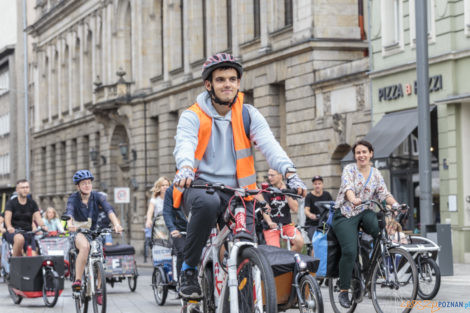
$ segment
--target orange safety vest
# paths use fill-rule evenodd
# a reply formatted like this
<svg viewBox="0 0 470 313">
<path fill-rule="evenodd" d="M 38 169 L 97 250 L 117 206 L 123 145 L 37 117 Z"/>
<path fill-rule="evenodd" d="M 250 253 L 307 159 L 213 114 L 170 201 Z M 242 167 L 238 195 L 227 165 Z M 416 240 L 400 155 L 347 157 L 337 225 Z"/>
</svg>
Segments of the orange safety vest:
<svg viewBox="0 0 470 313">
<path fill-rule="evenodd" d="M 232 115 L 231 120 L 234 144 L 236 156 L 236 173 L 239 186 L 248 189 L 256 189 L 256 175 L 253 156 L 251 148 L 251 142 L 247 137 L 245 131 L 242 114 L 243 106 L 243 93 L 239 92 L 236 102 L 232 106 Z M 198 143 L 195 152 L 195 157 L 194 171 L 196 172 L 199 165 L 203 157 L 211 136 L 212 118 L 205 113 L 200 107 L 197 102 L 187 109 L 195 112 L 199 119 Z M 178 208 L 181 204 L 182 192 L 175 186 L 173 190 L 173 207 Z"/>
</svg>

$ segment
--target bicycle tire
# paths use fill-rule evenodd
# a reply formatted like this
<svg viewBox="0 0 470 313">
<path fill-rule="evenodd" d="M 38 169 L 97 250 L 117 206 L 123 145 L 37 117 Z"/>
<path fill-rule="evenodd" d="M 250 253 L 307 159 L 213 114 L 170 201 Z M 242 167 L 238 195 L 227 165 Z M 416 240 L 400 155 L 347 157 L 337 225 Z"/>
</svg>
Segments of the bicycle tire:
<svg viewBox="0 0 470 313">
<path fill-rule="evenodd" d="M 10 284 L 8 286 L 8 290 L 11 298 L 14 304 L 20 304 L 23 298 L 22 296 L 16 294 Z"/>
<path fill-rule="evenodd" d="M 306 307 L 301 307 L 299 302 L 299 307 L 300 313 L 323 313 L 324 309 L 322 296 L 320 288 L 315 278 L 314 278 L 309 274 L 305 274 L 300 280 L 300 292 L 306 305 Z"/>
<path fill-rule="evenodd" d="M 167 285 L 166 277 L 162 269 L 158 267 L 157 266 L 154 270 L 152 277 L 152 285 L 154 296 L 155 299 L 158 305 L 162 306 L 165 304 L 168 293 L 168 283 Z"/>
<path fill-rule="evenodd" d="M 128 277 L 127 279 L 128 281 L 128 285 L 131 292 L 135 292 L 137 285 L 137 275 L 136 275 L 132 277 Z"/>
<path fill-rule="evenodd" d="M 89 299 L 90 298 L 86 296 L 86 292 L 88 284 L 88 278 L 84 275 L 82 282 L 82 287 L 81 291 L 77 294 L 76 295 L 74 291 L 74 299 L 76 311 L 76 313 L 87 313 L 88 309 Z"/>
<path fill-rule="evenodd" d="M 72 282 L 76 281 L 75 280 L 75 253 L 70 253 L 69 251 L 69 261 L 70 271 L 69 280 Z"/>
<path fill-rule="evenodd" d="M 340 290 L 339 283 L 339 278 L 335 277 L 337 278 L 328 278 L 328 280 L 324 283 L 328 285 L 330 302 L 334 312 L 337 313 L 350 313 L 354 312 L 357 306 L 357 302 L 353 299 L 351 301 L 351 306 L 350 308 L 346 308 L 342 307 L 339 303 L 339 299 L 338 298 Z M 355 277 L 355 273 L 353 271 L 353 278 Z M 350 296 L 353 295 L 351 291 Z"/>
<path fill-rule="evenodd" d="M 269 313 L 275 313 L 278 311 L 277 302 L 277 297 L 273 272 L 271 267 L 266 258 L 260 251 L 253 247 L 249 246 L 244 248 L 239 255 L 237 263 L 238 297 L 239 313 L 246 313 L 258 312 Z M 229 290 L 227 285 L 223 305 L 223 313 L 229 313 L 230 309 Z M 261 286 L 254 285 L 253 282 L 256 284 L 255 276 L 260 273 L 260 281 Z M 258 301 L 256 294 L 262 294 L 262 302 Z M 255 304 L 257 307 L 255 310 Z"/>
<path fill-rule="evenodd" d="M 106 282 L 105 273 L 103 268 L 103 264 L 99 261 L 94 262 L 92 267 L 94 280 L 93 284 L 95 288 L 94 287 L 95 292 L 92 296 L 92 300 L 93 308 L 94 313 L 106 313 L 107 299 L 106 286 Z M 97 298 L 100 293 L 102 297 L 102 302 L 103 303 L 99 304 Z M 98 282 L 98 277 L 102 278 L 101 279 L 101 285 L 99 289 Z"/>
<path fill-rule="evenodd" d="M 411 255 L 404 249 L 398 247 L 388 249 L 388 254 L 384 259 L 381 255 L 374 267 L 371 282 L 371 286 L 372 302 L 377 313 L 391 312 L 399 312 L 408 313 L 413 308 L 408 308 L 406 304 L 410 301 L 415 300 L 418 292 L 418 275 L 416 265 Z M 390 279 L 385 278 L 390 275 Z"/>
<path fill-rule="evenodd" d="M 204 270 L 201 283 L 202 290 L 203 296 L 204 294 L 203 301 L 203 312 L 208 313 L 215 313 L 215 312 L 214 290 L 212 269 L 210 267 L 206 267 Z"/>
<path fill-rule="evenodd" d="M 59 295 L 59 276 L 57 272 L 51 269 L 46 269 L 43 278 L 43 285 L 42 289 L 44 304 L 45 302 L 46 307 L 54 307 L 57 302 Z"/>
<path fill-rule="evenodd" d="M 435 261 L 431 258 L 420 258 L 420 263 L 418 267 L 418 276 L 419 280 L 418 287 L 418 295 L 421 299 L 426 300 L 430 300 L 434 298 L 437 294 L 440 288 L 441 280 L 441 275 L 439 267 Z M 431 287 L 433 288 L 426 288 Z"/>
</svg>

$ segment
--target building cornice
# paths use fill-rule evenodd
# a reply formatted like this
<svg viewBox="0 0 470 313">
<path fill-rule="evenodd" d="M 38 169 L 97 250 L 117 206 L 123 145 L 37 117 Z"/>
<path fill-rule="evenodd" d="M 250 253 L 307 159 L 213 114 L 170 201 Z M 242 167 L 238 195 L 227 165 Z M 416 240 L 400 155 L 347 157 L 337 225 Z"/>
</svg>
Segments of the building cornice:
<svg viewBox="0 0 470 313">
<path fill-rule="evenodd" d="M 416 62 L 414 61 L 400 64 L 395 66 L 383 69 L 373 71 L 369 72 L 370 77 L 371 79 L 375 78 L 379 78 L 390 75 L 399 73 L 405 71 L 412 70 L 416 68 Z M 454 51 L 435 56 L 429 58 L 429 63 L 430 65 L 444 62 L 456 60 L 468 57 L 470 57 L 470 49 L 464 49 L 466 50 Z"/>
<path fill-rule="evenodd" d="M 51 134 L 55 134 L 60 131 L 68 129 L 72 127 L 92 121 L 95 119 L 93 114 L 88 114 L 79 118 L 76 118 L 70 121 L 62 123 L 33 133 L 32 135 L 34 139 L 39 139 L 39 138 L 47 136 Z"/>
<path fill-rule="evenodd" d="M 84 2 L 80 0 L 63 0 L 59 2 L 55 6 L 45 13 L 40 16 L 39 19 L 32 24 L 26 27 L 26 32 L 29 34 L 35 36 L 43 32 L 54 24 L 57 17 L 67 16 Z"/>
<path fill-rule="evenodd" d="M 251 70 L 284 59 L 298 55 L 307 52 L 317 50 L 354 50 L 361 51 L 368 48 L 367 42 L 359 40 L 322 39 L 313 39 L 297 43 L 285 48 L 274 51 L 264 55 L 247 59 L 243 59 L 244 70 Z M 146 96 L 140 97 L 131 102 L 135 103 L 143 101 L 154 101 L 171 95 L 177 93 L 195 88 L 202 87 L 201 78 L 197 77 L 183 83 L 150 93 Z"/>
</svg>

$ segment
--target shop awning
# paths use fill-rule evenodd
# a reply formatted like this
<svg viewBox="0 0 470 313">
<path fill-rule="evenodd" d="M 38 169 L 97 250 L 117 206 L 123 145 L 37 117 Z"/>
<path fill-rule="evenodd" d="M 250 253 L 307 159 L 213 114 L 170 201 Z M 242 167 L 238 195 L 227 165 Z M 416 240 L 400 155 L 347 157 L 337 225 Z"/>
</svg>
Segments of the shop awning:
<svg viewBox="0 0 470 313">
<path fill-rule="evenodd" d="M 368 141 L 374 146 L 374 159 L 388 158 L 392 153 L 410 134 L 418 125 L 418 113 L 417 109 L 407 110 L 385 114 L 382 118 L 369 132 L 364 138 L 364 140 Z M 351 151 L 340 161 L 344 163 L 354 162 L 353 152 Z"/>
</svg>

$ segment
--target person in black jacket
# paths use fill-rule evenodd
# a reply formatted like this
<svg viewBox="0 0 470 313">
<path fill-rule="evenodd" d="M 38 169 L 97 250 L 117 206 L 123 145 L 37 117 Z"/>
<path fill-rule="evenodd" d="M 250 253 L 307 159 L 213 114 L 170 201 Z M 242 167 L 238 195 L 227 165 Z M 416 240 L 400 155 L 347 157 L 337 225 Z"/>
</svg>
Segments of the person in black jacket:
<svg viewBox="0 0 470 313">
<path fill-rule="evenodd" d="M 306 218 L 305 222 L 305 226 L 310 226 L 307 230 L 308 236 L 311 241 L 312 237 L 316 229 L 319 225 L 319 217 L 322 212 L 316 205 L 315 207 L 315 202 L 320 201 L 332 201 L 332 197 L 329 192 L 323 190 L 323 177 L 317 175 L 312 178 L 313 190 L 309 193 L 307 195 L 305 199 L 305 204 L 304 209 Z"/>
<path fill-rule="evenodd" d="M 182 209 L 173 207 L 173 190 L 174 186 L 173 184 L 166 190 L 165 194 L 163 206 L 163 216 L 167 227 L 170 233 L 173 243 L 173 248 L 176 252 L 177 260 L 177 274 L 179 278 L 182 265 L 184 258 L 184 251 L 186 235 L 181 233 L 186 231 L 188 222 L 186 217 Z"/>
</svg>

